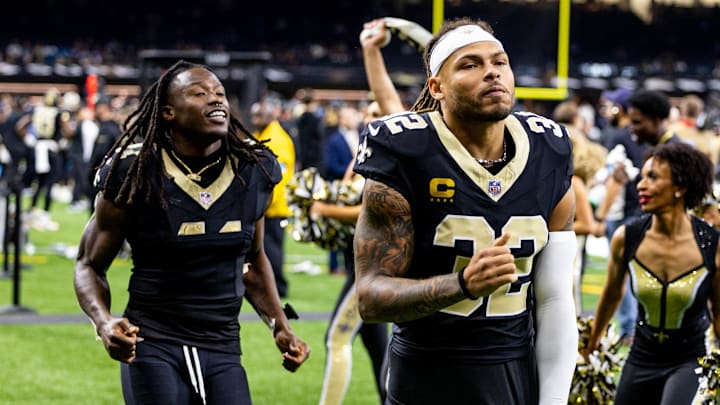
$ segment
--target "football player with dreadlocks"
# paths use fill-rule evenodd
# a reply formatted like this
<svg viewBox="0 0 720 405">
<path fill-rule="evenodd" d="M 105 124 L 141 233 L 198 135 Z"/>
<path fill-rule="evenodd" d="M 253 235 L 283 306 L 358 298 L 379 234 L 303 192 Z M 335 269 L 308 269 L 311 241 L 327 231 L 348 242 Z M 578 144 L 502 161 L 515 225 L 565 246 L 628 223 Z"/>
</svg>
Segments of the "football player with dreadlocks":
<svg viewBox="0 0 720 405">
<path fill-rule="evenodd" d="M 149 89 L 137 110 L 126 120 L 124 133 L 106 157 L 94 180 L 99 192 L 95 202 L 96 211 L 83 232 L 75 268 L 74 282 L 79 304 L 92 321 L 110 357 L 128 365 L 123 364 L 123 383 L 126 400 L 141 404 L 176 403 L 251 404 L 250 393 L 241 358 L 238 315 L 245 296 L 271 329 L 284 367 L 293 372 L 309 357 L 309 346 L 292 331 L 282 309 L 269 263 L 263 248 L 264 214 L 280 174 L 278 161 L 262 143 L 257 142 L 231 113 L 224 87 L 215 74 L 205 66 L 179 61 L 163 74 Z M 122 318 L 111 314 L 107 271 L 126 238 L 132 250 L 133 269 L 129 285 L 129 299 Z"/>
</svg>

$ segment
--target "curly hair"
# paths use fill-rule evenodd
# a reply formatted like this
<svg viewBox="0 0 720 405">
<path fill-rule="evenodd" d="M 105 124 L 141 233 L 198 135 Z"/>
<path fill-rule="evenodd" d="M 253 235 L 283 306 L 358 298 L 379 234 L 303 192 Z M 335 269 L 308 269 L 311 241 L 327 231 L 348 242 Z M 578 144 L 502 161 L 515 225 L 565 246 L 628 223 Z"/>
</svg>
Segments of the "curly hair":
<svg viewBox="0 0 720 405">
<path fill-rule="evenodd" d="M 453 20 L 444 24 L 428 43 L 425 48 L 423 55 L 424 64 L 426 71 L 427 78 L 431 77 L 429 62 L 433 49 L 440 38 L 450 31 L 462 26 L 469 25 L 478 25 L 490 34 L 494 34 L 494 31 L 487 21 L 479 20 L 475 20 L 465 17 Z M 418 112 L 435 111 L 440 110 L 440 102 L 432 97 L 430 93 L 428 83 L 426 78 L 425 84 L 420 94 L 411 109 L 413 111 Z"/>
<path fill-rule="evenodd" d="M 131 165 L 113 201 L 119 205 L 131 205 L 141 194 L 146 203 L 151 201 L 157 194 L 163 207 L 166 207 L 162 180 L 157 182 L 161 187 L 155 191 L 151 186 L 153 177 L 158 179 L 166 173 L 160 157 L 161 148 L 170 148 L 171 144 L 169 126 L 162 117 L 161 109 L 167 102 L 170 83 L 182 72 L 195 68 L 205 69 L 214 74 L 210 68 L 204 65 L 191 63 L 180 59 L 165 72 L 149 87 L 137 109 L 128 116 L 123 125 L 123 133 L 103 159 L 100 168 L 114 155 L 122 156 L 123 152 L 133 143 L 141 142 L 142 144 L 137 157 Z M 227 140 L 224 144 L 228 155 L 232 155 L 243 161 L 259 163 L 259 158 L 254 151 L 267 148 L 261 142 L 257 141 L 231 112 Z M 120 159 L 114 159 L 102 187 L 105 191 L 113 173 L 117 169 Z M 237 162 L 231 160 L 234 172 L 244 182 L 238 171 Z M 269 178 L 271 176 L 261 164 L 262 169 Z"/>
<path fill-rule="evenodd" d="M 712 192 L 713 178 L 713 164 L 707 156 L 690 145 L 682 142 L 674 142 L 663 144 L 655 147 L 648 152 L 646 159 L 655 158 L 667 162 L 670 167 L 672 183 L 676 186 L 687 189 L 684 196 L 684 204 L 686 208 L 694 208 L 700 205 L 705 197 Z"/>
</svg>

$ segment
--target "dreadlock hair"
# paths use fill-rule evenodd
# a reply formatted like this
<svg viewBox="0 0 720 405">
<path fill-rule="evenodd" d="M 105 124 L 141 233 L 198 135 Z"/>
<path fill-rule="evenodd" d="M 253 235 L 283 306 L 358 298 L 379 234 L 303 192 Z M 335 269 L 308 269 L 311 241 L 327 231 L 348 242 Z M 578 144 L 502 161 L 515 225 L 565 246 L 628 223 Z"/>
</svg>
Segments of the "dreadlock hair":
<svg viewBox="0 0 720 405">
<path fill-rule="evenodd" d="M 419 112 L 436 111 L 440 110 L 440 102 L 432 97 L 429 90 L 428 80 L 431 76 L 429 64 L 430 57 L 435 46 L 440 38 L 450 31 L 465 25 L 477 25 L 489 33 L 494 35 L 494 31 L 488 23 L 482 20 L 474 20 L 467 17 L 463 17 L 445 23 L 426 45 L 423 55 L 427 78 L 424 86 L 420 94 L 411 109 L 412 111 Z"/>
<path fill-rule="evenodd" d="M 121 156 L 131 144 L 141 142 L 141 147 L 137 156 L 130 167 L 113 202 L 119 205 L 131 205 L 141 196 L 146 204 L 153 199 L 156 192 L 163 208 L 167 208 L 162 181 L 157 181 L 161 189 L 154 191 L 151 186 L 153 178 L 162 180 L 162 176 L 167 174 L 160 157 L 162 148 L 171 148 L 170 134 L 168 125 L 162 117 L 161 107 L 167 103 L 169 85 L 173 79 L 182 72 L 198 67 L 213 72 L 208 66 L 179 60 L 160 76 L 158 80 L 150 86 L 136 110 L 131 113 L 123 123 L 123 133 L 104 157 L 101 167 L 114 155 Z M 246 181 L 239 175 L 238 161 L 243 161 L 259 164 L 260 160 L 255 151 L 267 148 L 251 134 L 231 112 L 229 112 L 230 122 L 227 139 L 224 143 L 228 156 L 236 156 L 237 160 L 231 159 L 232 169 L 244 185 Z M 114 159 L 102 187 L 105 190 L 121 159 Z M 266 168 L 260 165 L 266 176 L 271 177 Z"/>
<path fill-rule="evenodd" d="M 706 155 L 690 145 L 683 142 L 672 142 L 657 146 L 650 150 L 644 159 L 646 160 L 652 157 L 667 162 L 670 167 L 672 183 L 677 186 L 686 189 L 684 196 L 684 204 L 686 208 L 694 208 L 699 206 L 705 197 L 711 195 L 713 182 L 713 166 L 711 161 Z"/>
</svg>

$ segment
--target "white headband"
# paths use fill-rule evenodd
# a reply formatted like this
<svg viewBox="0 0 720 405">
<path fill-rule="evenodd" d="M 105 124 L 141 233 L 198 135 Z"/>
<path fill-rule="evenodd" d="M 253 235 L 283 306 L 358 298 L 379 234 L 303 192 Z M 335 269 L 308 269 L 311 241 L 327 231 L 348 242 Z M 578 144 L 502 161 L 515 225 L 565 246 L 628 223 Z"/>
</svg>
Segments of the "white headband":
<svg viewBox="0 0 720 405">
<path fill-rule="evenodd" d="M 501 42 L 491 34 L 477 25 L 464 25 L 450 31 L 445 34 L 438 40 L 431 53 L 429 64 L 431 75 L 436 76 L 440 68 L 447 58 L 458 49 L 473 43 L 480 42 L 494 42 L 502 49 L 504 49 Z"/>
</svg>

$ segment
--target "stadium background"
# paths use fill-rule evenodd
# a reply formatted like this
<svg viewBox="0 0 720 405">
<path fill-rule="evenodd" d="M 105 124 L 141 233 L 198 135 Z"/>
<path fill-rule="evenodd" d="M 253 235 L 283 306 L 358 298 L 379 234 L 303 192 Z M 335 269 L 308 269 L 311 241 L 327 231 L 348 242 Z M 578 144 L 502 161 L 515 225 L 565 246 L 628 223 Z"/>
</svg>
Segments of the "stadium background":
<svg viewBox="0 0 720 405">
<path fill-rule="evenodd" d="M 142 91 L 136 85 L 156 76 L 157 70 L 144 71 L 140 51 L 147 49 L 191 51 L 211 64 L 223 64 L 228 52 L 253 52 L 253 58 L 263 59 L 262 85 L 288 98 L 300 87 L 323 89 L 362 90 L 367 89 L 357 37 L 363 23 L 377 17 L 394 16 L 414 21 L 431 30 L 433 25 L 433 0 L 356 1 L 346 0 L 243 2 L 224 0 L 193 2 L 187 0 L 142 2 L 137 0 L 120 2 L 68 1 L 60 3 L 45 0 L 13 4 L 5 9 L 0 31 L 0 92 L 43 92 L 44 86 L 18 86 L 17 83 L 60 83 L 75 86 L 80 90 L 88 73 L 98 73 L 108 93 L 120 91 L 115 85 L 128 85 L 132 92 Z M 653 87 L 673 95 L 690 92 L 713 98 L 720 87 L 720 13 L 716 0 L 696 0 L 649 2 L 642 0 L 617 1 L 572 1 L 570 22 L 568 89 L 584 98 L 596 99 L 602 89 L 620 87 Z M 558 11 L 558 1 L 485 1 L 453 0 L 444 2 L 444 17 L 470 16 L 483 18 L 490 22 L 508 49 L 519 86 L 552 87 L 556 70 Z M 423 79 L 422 63 L 416 51 L 396 39 L 384 54 L 396 85 L 411 98 Z M 332 93 L 327 98 L 360 97 L 357 92 Z M 234 82 L 241 74 L 225 78 Z"/>
<path fill-rule="evenodd" d="M 82 94 L 89 74 L 97 74 L 107 95 L 123 93 L 139 94 L 146 80 L 157 77 L 157 69 L 175 56 L 190 57 L 219 67 L 236 62 L 239 72 L 227 71 L 226 82 L 242 94 L 240 106 L 269 91 L 290 99 L 299 88 L 313 87 L 326 103 L 368 97 L 358 38 L 363 23 L 377 17 L 392 16 L 412 20 L 430 29 L 433 23 L 432 0 L 362 1 L 271 1 L 253 4 L 233 0 L 92 2 L 88 0 L 44 1 L 5 4 L 0 31 L 0 92 L 18 96 L 41 95 L 50 87 Z M 37 248 L 35 255 L 23 254 L 22 304 L 39 315 L 34 317 L 0 316 L 0 403 L 19 404 L 54 403 L 63 404 L 120 403 L 117 366 L 93 339 L 91 328 L 77 306 L 72 287 L 72 248 L 87 217 L 57 203 L 52 216 L 60 223 L 58 232 L 30 232 L 29 238 Z M 602 90 L 620 87 L 654 87 L 674 97 L 693 92 L 705 99 L 708 112 L 720 108 L 720 7 L 698 1 L 685 3 L 572 2 L 570 19 L 568 92 L 595 104 Z M 276 362 L 275 351 L 258 321 L 243 324 L 243 342 L 254 398 L 258 404 L 313 404 L 320 390 L 324 359 L 323 336 L 341 278 L 288 274 L 295 289 L 290 300 L 305 318 L 293 327 L 313 345 L 313 356 L 303 371 L 288 378 Z M 468 16 L 489 20 L 509 51 L 519 86 L 552 87 L 557 65 L 558 1 L 445 1 L 445 17 Z M 384 53 L 390 73 L 406 99 L 411 101 L 424 75 L 417 51 L 394 39 Z M 354 374 L 345 404 L 371 404 L 375 395 L 369 366 L 361 345 L 354 345 Z M 586 294 L 585 309 L 592 309 L 604 279 L 603 258 L 591 257 L 583 289 Z M 110 273 L 115 312 L 125 303 L 129 263 L 121 258 Z M 309 258 L 325 260 L 324 252 L 305 244 L 290 244 L 289 264 Z M 10 279 L 0 280 L 0 307 L 13 302 L 14 286 Z M 530 106 L 549 112 L 557 100 L 544 100 Z M 163 61 L 145 65 L 141 55 L 157 57 Z M 255 319 L 246 307 L 243 319 Z"/>
</svg>

